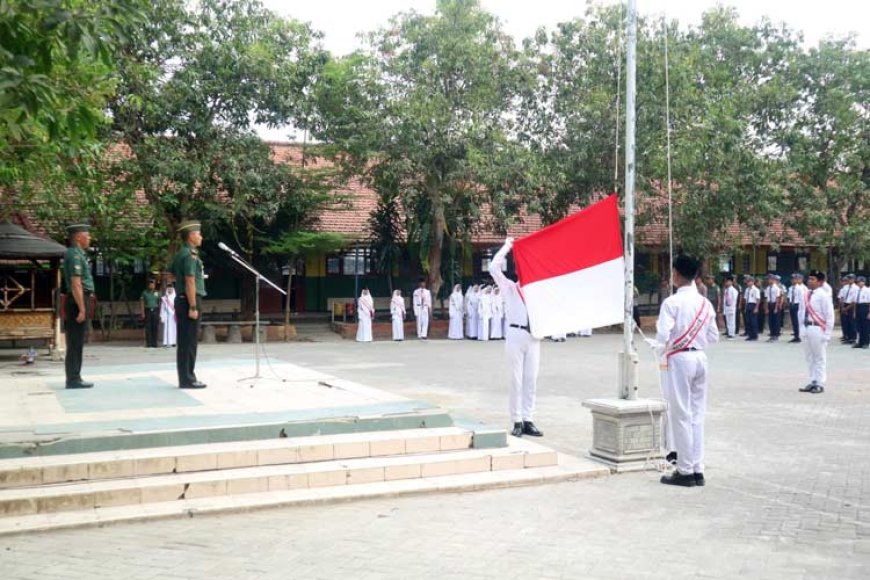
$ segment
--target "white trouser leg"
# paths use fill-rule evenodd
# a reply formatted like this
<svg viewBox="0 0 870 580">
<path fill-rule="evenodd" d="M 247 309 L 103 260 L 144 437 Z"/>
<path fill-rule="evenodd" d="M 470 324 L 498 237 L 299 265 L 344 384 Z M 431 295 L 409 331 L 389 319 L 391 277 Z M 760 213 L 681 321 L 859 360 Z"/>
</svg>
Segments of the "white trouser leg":
<svg viewBox="0 0 870 580">
<path fill-rule="evenodd" d="M 728 335 L 733 337 L 736 333 L 736 311 L 725 311 L 726 329 Z"/>
<path fill-rule="evenodd" d="M 540 357 L 540 341 L 535 339 L 528 335 L 528 344 L 525 356 L 523 370 L 522 413 L 523 420 L 532 422 L 535 409 L 536 401 L 537 379 L 539 371 Z"/>
<path fill-rule="evenodd" d="M 509 401 L 509 409 L 512 423 L 514 423 L 522 421 L 522 406 L 524 363 L 526 351 L 526 342 L 523 337 L 518 335 L 518 332 L 525 332 L 513 329 L 509 329 L 505 347 L 510 382 Z"/>
<path fill-rule="evenodd" d="M 424 308 L 421 312 L 420 316 L 418 319 L 418 336 L 422 338 L 426 338 L 428 334 L 429 319 L 429 315 L 428 310 Z"/>
<path fill-rule="evenodd" d="M 673 427 L 673 422 L 670 416 L 670 396 L 669 391 L 671 390 L 669 378 L 669 374 L 667 370 L 660 371 L 661 379 L 661 389 L 664 400 L 668 402 L 668 411 L 664 416 L 664 433 L 665 437 L 664 446 L 668 453 L 676 451 L 674 440 Z"/>
<path fill-rule="evenodd" d="M 482 318 L 482 332 L 480 337 L 480 340 L 488 341 L 489 339 L 490 323 L 490 319 Z"/>
<path fill-rule="evenodd" d="M 699 413 L 695 406 L 705 404 L 706 378 L 706 356 L 701 352 L 683 352 L 670 357 L 668 365 L 669 381 L 671 388 L 667 390 L 669 408 L 668 413 L 674 437 L 674 446 L 678 456 L 677 468 L 680 473 L 687 474 L 693 473 L 697 465 L 702 471 L 703 451 L 703 440 L 695 441 L 696 433 L 702 438 L 704 417 L 703 410 Z"/>
<path fill-rule="evenodd" d="M 809 369 L 811 381 L 822 386 L 826 383 L 826 348 L 827 346 L 822 329 L 817 326 L 810 326 L 805 328 L 802 334 L 805 344 L 804 348 L 805 352 L 805 356 Z"/>
</svg>

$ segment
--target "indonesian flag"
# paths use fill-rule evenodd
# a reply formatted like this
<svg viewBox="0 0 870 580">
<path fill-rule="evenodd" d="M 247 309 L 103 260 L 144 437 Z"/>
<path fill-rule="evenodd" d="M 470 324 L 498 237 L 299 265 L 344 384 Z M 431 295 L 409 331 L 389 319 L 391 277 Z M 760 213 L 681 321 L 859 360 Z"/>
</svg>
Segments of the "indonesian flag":
<svg viewBox="0 0 870 580">
<path fill-rule="evenodd" d="M 617 200 L 615 193 L 604 200 L 524 238 L 515 241 L 513 251 L 521 289 L 528 312 L 532 335 L 538 338 L 620 323 L 624 321 L 624 259 Z"/>
</svg>

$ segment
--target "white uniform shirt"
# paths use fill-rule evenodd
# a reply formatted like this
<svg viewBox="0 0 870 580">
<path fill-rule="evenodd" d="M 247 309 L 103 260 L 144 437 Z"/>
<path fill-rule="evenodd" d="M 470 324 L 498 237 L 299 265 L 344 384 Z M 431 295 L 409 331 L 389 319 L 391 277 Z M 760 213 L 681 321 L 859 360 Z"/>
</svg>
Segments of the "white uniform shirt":
<svg viewBox="0 0 870 580">
<path fill-rule="evenodd" d="M 694 337 L 685 347 L 703 350 L 711 343 L 718 342 L 719 336 L 714 309 L 709 301 L 705 297 L 701 296 L 694 283 L 680 288 L 662 304 L 656 326 L 657 332 L 656 339 L 658 343 L 666 345 L 666 350 L 670 351 L 676 341 L 688 333 L 692 334 L 691 327 L 698 321 L 707 320 Z"/>
<path fill-rule="evenodd" d="M 857 284 L 849 284 L 845 299 L 845 303 L 848 304 L 856 303 L 858 299 L 859 288 Z"/>
<path fill-rule="evenodd" d="M 862 304 L 870 304 L 870 286 L 866 286 L 863 288 L 859 288 L 859 293 L 857 299 L 857 303 Z"/>
<path fill-rule="evenodd" d="M 755 304 L 759 302 L 761 297 L 760 291 L 756 285 L 751 287 L 747 287 L 744 292 L 744 299 L 747 304 Z"/>
<path fill-rule="evenodd" d="M 723 310 L 731 312 L 736 310 L 739 294 L 737 290 L 734 286 L 724 288 L 723 297 Z"/>
<path fill-rule="evenodd" d="M 788 299 L 790 304 L 798 305 L 804 301 L 807 292 L 807 288 L 804 284 L 800 283 L 790 285 L 788 292 Z"/>
<path fill-rule="evenodd" d="M 846 294 L 848 293 L 849 289 L 849 285 L 844 285 L 839 289 L 837 297 L 840 304 L 846 303 L 845 302 Z"/>
<path fill-rule="evenodd" d="M 765 291 L 766 298 L 769 304 L 774 305 L 778 300 L 781 295 L 781 291 L 778 285 L 774 284 L 770 284 Z"/>
<path fill-rule="evenodd" d="M 413 298 L 413 307 L 415 316 L 419 316 L 424 306 L 431 312 L 432 304 L 431 292 L 425 288 L 418 288 L 414 291 Z"/>
<path fill-rule="evenodd" d="M 822 289 L 808 292 L 806 298 L 801 304 L 798 314 L 799 323 L 803 325 L 808 321 L 823 325 L 822 330 L 826 338 L 830 339 L 835 320 L 835 316 L 832 299 L 830 295 Z M 807 305 L 810 304 L 816 316 L 808 316 Z"/>
<path fill-rule="evenodd" d="M 527 310 L 518 284 L 505 276 L 501 268 L 506 261 L 506 255 L 510 248 L 505 244 L 493 258 L 489 266 L 489 272 L 493 279 L 499 287 L 500 292 L 503 297 L 505 305 L 505 317 L 508 325 L 515 325 L 528 327 L 529 323 Z"/>
<path fill-rule="evenodd" d="M 455 291 L 450 295 L 449 304 L 449 316 L 452 317 L 458 316 L 461 317 L 463 313 L 463 309 L 464 299 L 463 294 L 459 291 Z"/>
</svg>

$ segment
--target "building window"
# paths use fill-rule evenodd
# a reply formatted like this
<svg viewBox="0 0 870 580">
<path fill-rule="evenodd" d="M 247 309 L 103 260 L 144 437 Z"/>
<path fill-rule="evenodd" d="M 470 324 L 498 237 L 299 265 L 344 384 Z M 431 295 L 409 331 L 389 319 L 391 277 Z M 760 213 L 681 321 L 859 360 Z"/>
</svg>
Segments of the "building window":
<svg viewBox="0 0 870 580">
<path fill-rule="evenodd" d="M 773 254 L 768 254 L 767 259 L 767 272 L 777 272 L 777 255 Z"/>
<path fill-rule="evenodd" d="M 350 276 L 359 275 L 368 275 L 372 270 L 372 258 L 371 251 L 367 248 L 359 248 L 348 252 L 339 256 L 328 256 L 326 259 L 326 273 L 329 275 L 346 275 Z"/>
<path fill-rule="evenodd" d="M 337 275 L 341 273 L 340 268 L 341 261 L 339 257 L 335 256 L 330 256 L 332 257 L 327 257 L 326 264 L 326 273 L 332 275 Z"/>
<path fill-rule="evenodd" d="M 731 259 L 730 255 L 719 255 L 719 272 L 731 272 Z"/>
<path fill-rule="evenodd" d="M 809 257 L 805 255 L 798 255 L 797 258 L 797 270 L 800 272 L 804 272 L 808 271 L 809 265 Z"/>
</svg>

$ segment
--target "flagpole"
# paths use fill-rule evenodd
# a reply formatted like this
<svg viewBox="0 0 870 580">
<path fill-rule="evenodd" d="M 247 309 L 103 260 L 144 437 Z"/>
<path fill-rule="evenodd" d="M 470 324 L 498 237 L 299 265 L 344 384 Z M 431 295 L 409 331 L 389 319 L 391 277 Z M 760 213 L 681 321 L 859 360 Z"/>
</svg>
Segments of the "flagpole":
<svg viewBox="0 0 870 580">
<path fill-rule="evenodd" d="M 627 35 L 626 66 L 625 149 L 624 218 L 625 220 L 624 243 L 625 281 L 624 316 L 624 347 L 622 359 L 622 370 L 618 398 L 633 400 L 637 398 L 637 355 L 634 344 L 633 310 L 634 296 L 634 225 L 635 207 L 634 198 L 636 175 L 635 170 L 636 82 L 637 5 L 635 0 L 628 0 L 628 8 L 626 18 Z"/>
</svg>

